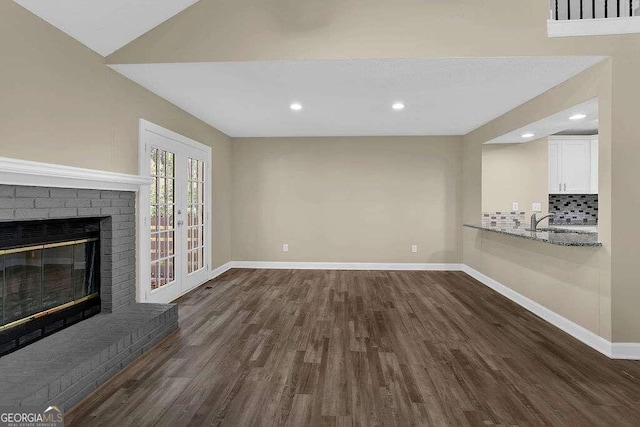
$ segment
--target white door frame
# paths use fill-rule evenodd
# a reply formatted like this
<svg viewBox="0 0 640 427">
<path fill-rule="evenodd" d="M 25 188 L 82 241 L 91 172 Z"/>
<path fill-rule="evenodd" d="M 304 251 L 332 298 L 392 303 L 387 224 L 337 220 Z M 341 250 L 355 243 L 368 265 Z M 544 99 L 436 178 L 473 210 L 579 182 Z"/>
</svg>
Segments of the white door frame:
<svg viewBox="0 0 640 427">
<path fill-rule="evenodd" d="M 205 183 L 205 212 L 206 218 L 205 231 L 206 235 L 205 244 L 205 265 L 207 280 L 211 277 L 212 231 L 212 204 L 213 192 L 212 179 L 213 157 L 212 148 L 196 141 L 143 119 L 139 119 L 138 158 L 138 174 L 150 179 L 149 164 L 149 148 L 145 137 L 148 132 L 167 138 L 180 144 L 206 152 L 208 160 Z M 137 227 L 138 231 L 137 253 L 138 265 L 136 298 L 138 302 L 147 302 L 149 298 L 151 278 L 151 234 L 149 225 L 150 207 L 150 185 L 144 185 L 138 193 Z M 196 288 L 197 286 L 180 293 L 179 297 Z"/>
</svg>

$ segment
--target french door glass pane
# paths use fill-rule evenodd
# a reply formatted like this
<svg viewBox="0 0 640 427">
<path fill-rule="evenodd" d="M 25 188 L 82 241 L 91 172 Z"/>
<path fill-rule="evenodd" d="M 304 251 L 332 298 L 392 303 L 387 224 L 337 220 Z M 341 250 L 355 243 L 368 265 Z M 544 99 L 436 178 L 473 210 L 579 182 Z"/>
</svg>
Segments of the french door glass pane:
<svg viewBox="0 0 640 427">
<path fill-rule="evenodd" d="M 204 247 L 205 243 L 204 238 L 204 206 L 205 202 L 204 187 L 205 167 L 204 162 L 194 159 L 189 158 L 187 164 L 187 170 L 188 176 L 187 185 L 188 219 L 187 224 L 188 228 L 187 233 L 187 269 L 188 273 L 192 273 L 205 267 L 204 255 Z"/>
<path fill-rule="evenodd" d="M 156 289 L 174 281 L 175 277 L 175 265 L 174 261 L 175 253 L 174 239 L 175 233 L 175 220 L 174 216 L 175 206 L 175 154 L 168 151 L 154 148 L 151 153 L 150 162 L 150 172 L 152 180 L 150 195 L 151 207 L 150 220 L 151 242 L 151 288 Z"/>
</svg>

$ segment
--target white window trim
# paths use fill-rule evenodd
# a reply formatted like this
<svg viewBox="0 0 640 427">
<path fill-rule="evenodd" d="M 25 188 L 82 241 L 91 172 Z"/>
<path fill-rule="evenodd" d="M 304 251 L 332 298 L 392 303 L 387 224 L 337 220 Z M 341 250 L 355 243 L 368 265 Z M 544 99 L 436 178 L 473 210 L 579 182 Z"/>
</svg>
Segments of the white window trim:
<svg viewBox="0 0 640 427">
<path fill-rule="evenodd" d="M 140 118 L 139 123 L 138 152 L 138 173 L 151 182 L 151 178 L 148 169 L 149 161 L 145 136 L 149 132 L 168 138 L 176 142 L 207 153 L 208 162 L 207 169 L 207 178 L 205 182 L 205 205 L 207 222 L 205 226 L 206 238 L 205 252 L 207 276 L 210 278 L 212 274 L 211 267 L 211 259 L 213 248 L 212 202 L 213 196 L 213 149 L 208 146 L 146 120 Z M 150 210 L 150 186 L 146 185 L 140 189 L 139 194 L 137 217 L 138 236 L 137 247 L 138 271 L 137 275 L 136 298 L 137 302 L 146 302 L 150 293 L 147 285 L 151 282 L 151 233 L 146 219 Z M 198 287 L 181 293 L 179 297 Z"/>
</svg>

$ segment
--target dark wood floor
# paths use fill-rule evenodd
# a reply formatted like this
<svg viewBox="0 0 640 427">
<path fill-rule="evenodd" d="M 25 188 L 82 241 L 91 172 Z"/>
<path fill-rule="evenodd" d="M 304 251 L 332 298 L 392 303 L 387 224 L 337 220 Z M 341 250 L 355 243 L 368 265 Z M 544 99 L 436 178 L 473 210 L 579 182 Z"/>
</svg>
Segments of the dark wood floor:
<svg viewBox="0 0 640 427">
<path fill-rule="evenodd" d="M 72 426 L 291 425 L 455 425 L 607 426 L 640 425 L 640 362 L 609 360 L 460 272 L 295 271 L 232 270 L 214 281 L 209 289 L 202 287 L 179 300 L 180 329 L 68 413 L 66 419 Z"/>
</svg>

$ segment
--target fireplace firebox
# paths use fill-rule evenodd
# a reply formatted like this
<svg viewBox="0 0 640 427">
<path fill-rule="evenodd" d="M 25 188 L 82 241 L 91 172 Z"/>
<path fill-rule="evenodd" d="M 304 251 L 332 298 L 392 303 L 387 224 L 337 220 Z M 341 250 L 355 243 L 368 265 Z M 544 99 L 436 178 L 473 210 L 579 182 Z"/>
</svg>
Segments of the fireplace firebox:
<svg viewBox="0 0 640 427">
<path fill-rule="evenodd" d="M 100 312 L 101 308 L 100 293 L 100 218 L 75 218 L 71 219 L 0 223 L 0 356 L 5 355 Z"/>
</svg>

